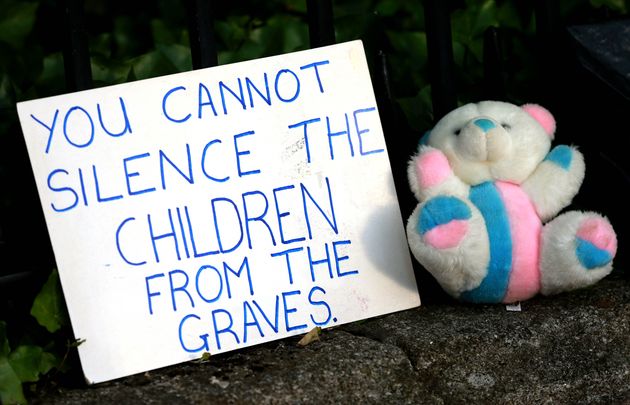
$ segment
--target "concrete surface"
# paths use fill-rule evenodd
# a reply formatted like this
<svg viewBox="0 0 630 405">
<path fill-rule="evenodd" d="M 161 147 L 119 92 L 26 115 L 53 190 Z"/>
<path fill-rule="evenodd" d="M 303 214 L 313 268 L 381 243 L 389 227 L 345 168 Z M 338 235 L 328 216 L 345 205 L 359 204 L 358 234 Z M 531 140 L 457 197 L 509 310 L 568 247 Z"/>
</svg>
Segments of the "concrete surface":
<svg viewBox="0 0 630 405">
<path fill-rule="evenodd" d="M 191 362 L 89 387 L 77 388 L 48 387 L 31 403 L 60 404 L 298 403 L 428 403 L 434 404 L 481 403 L 531 404 L 536 403 L 596 403 L 615 404 L 630 403 L 630 281 L 627 276 L 615 273 L 592 288 L 553 297 L 538 297 L 522 304 L 522 312 L 507 312 L 504 306 L 475 306 L 452 303 L 425 305 L 419 308 L 324 331 L 320 340 L 305 347 L 297 346 L 298 338 L 291 338 L 212 357 L 208 362 Z"/>
</svg>

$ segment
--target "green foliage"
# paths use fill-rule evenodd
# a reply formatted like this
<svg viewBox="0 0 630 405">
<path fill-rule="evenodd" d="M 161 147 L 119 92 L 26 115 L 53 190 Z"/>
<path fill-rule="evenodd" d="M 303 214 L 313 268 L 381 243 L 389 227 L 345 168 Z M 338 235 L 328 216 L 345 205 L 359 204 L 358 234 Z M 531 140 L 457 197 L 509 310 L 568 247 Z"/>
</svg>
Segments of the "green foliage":
<svg viewBox="0 0 630 405">
<path fill-rule="evenodd" d="M 0 352 L 0 399 L 3 404 L 22 403 L 26 402 L 22 388 L 22 383 L 33 382 L 37 382 L 41 376 L 49 372 L 52 368 L 56 367 L 60 364 L 58 357 L 39 346 L 33 345 L 19 345 L 15 350 L 11 351 L 9 345 L 8 338 L 6 332 L 6 324 L 0 320 L 0 344 L 2 348 Z"/>
<path fill-rule="evenodd" d="M 0 402 L 4 404 L 17 403 L 24 403 L 25 401 L 22 391 L 21 383 L 13 368 L 9 362 L 10 349 L 6 331 L 6 324 L 2 321 L 0 321 Z"/>
<path fill-rule="evenodd" d="M 23 382 L 36 382 L 41 374 L 45 374 L 55 366 L 57 365 L 57 358 L 52 354 L 44 351 L 43 347 L 32 345 L 21 345 L 12 352 L 9 357 L 9 361 L 13 368 L 17 377 Z"/>
<path fill-rule="evenodd" d="M 24 51 L 26 40 L 33 30 L 38 4 L 34 3 L 9 0 L 0 0 L 0 137 L 4 136 L 4 133 L 15 118 L 12 113 L 17 96 L 21 92 L 20 88 L 26 83 L 34 81 L 39 73 L 41 63 L 40 58 L 42 53 L 37 49 L 33 49 L 28 53 Z"/>
<path fill-rule="evenodd" d="M 87 0 L 85 5 L 93 81 L 97 87 L 191 70 L 192 66 L 184 5 L 180 0 L 137 1 Z M 424 131 L 432 125 L 431 87 L 429 83 L 427 42 L 422 2 L 405 0 L 334 0 L 335 31 L 338 42 L 362 38 L 369 58 L 381 50 L 387 54 L 392 94 L 410 126 L 418 131 Z M 60 44 L 64 25 L 52 16 L 58 3 L 53 0 L 0 0 L 0 152 L 5 148 L 3 141 L 9 137 L 19 138 L 15 104 L 19 101 L 59 94 L 65 91 L 64 68 Z M 509 0 L 457 0 L 451 18 L 456 80 L 459 103 L 482 99 L 484 34 L 490 26 L 500 30 L 507 96 L 516 103 L 531 99 L 537 72 L 536 60 L 535 21 L 532 2 Z M 224 64 L 306 49 L 309 45 L 306 18 L 306 0 L 249 0 L 240 2 L 212 2 L 216 8 L 214 21 L 219 63 Z M 22 384 L 36 381 L 53 368 L 64 369 L 68 352 L 83 341 L 60 344 L 59 336 L 67 322 L 58 274 L 53 272 L 33 303 L 31 314 L 48 332 L 38 339 L 18 331 L 13 331 L 20 339 L 8 337 L 6 324 L 0 320 L 0 399 L 2 403 L 24 403 Z M 630 0 L 564 0 L 558 3 L 562 20 L 586 22 L 597 17 L 628 13 Z M 0 209 L 20 206 L 21 190 L 5 189 L 6 179 L 16 175 L 0 158 L 0 184 L 4 187 L 0 199 Z"/>
<path fill-rule="evenodd" d="M 33 25 L 35 21 L 35 15 L 38 3 L 27 3 L 11 1 L 4 1 L 3 7 L 0 11 L 0 41 L 7 43 L 14 49 L 20 49 L 24 44 L 25 38 L 32 30 Z"/>
<path fill-rule="evenodd" d="M 219 52 L 219 63 L 224 64 L 247 60 L 305 49 L 308 43 L 308 34 L 306 24 L 295 16 L 274 15 L 264 22 L 258 19 L 252 19 L 247 16 L 238 16 L 228 19 L 226 23 L 217 22 L 217 33 L 219 38 L 226 48 Z"/>
<path fill-rule="evenodd" d="M 192 66 L 184 8 L 177 0 L 144 1 L 127 5 L 121 1 L 91 0 L 86 3 L 86 18 L 110 22 L 88 27 L 92 69 L 95 86 L 103 86 L 190 70 Z M 335 0 L 334 8 L 337 41 L 363 39 L 370 56 L 380 50 L 387 52 L 390 69 L 392 91 L 412 127 L 422 129 L 431 125 L 431 90 L 428 82 L 427 49 L 422 2 L 411 2 L 407 0 Z M 488 27 L 495 27 L 502 32 L 502 49 L 507 66 L 508 98 L 519 101 L 530 98 L 536 72 L 532 63 L 535 55 L 533 5 L 511 0 L 461 0 L 451 3 L 456 5 L 451 20 L 458 95 L 462 103 L 482 98 L 483 64 L 483 36 Z M 49 2 L 0 0 L 0 109 L 11 110 L 0 117 L 0 138 L 7 125 L 7 119 L 14 120 L 14 103 L 20 100 L 63 93 L 63 62 L 59 51 L 40 46 L 49 29 L 45 21 L 52 7 Z M 309 47 L 305 0 L 248 1 L 236 4 L 215 4 L 215 28 L 219 62 L 223 64 L 300 50 Z M 564 19 L 574 14 L 586 15 L 593 10 L 606 10 L 616 13 L 627 13 L 629 0 L 565 0 L 559 4 Z"/>
<path fill-rule="evenodd" d="M 6 356 L 0 356 L 0 401 L 4 404 L 11 404 L 15 403 L 17 404 L 26 403 L 22 389 L 21 382 L 13 369 Z"/>
<path fill-rule="evenodd" d="M 48 343 L 44 347 L 33 343 L 33 337 L 26 334 L 22 335 L 14 350 L 12 350 L 7 332 L 7 324 L 0 320 L 0 403 L 5 404 L 20 404 L 26 402 L 23 391 L 23 383 L 34 383 L 40 380 L 40 377 L 55 368 L 62 369 L 68 352 L 62 357 L 58 354 L 59 350 L 55 350 L 52 334 L 47 336 Z M 63 298 L 57 272 L 53 271 L 35 299 L 31 312 L 39 324 L 45 327 L 50 333 L 59 331 L 63 326 L 68 326 Z M 77 345 L 68 345 L 68 350 Z"/>
<path fill-rule="evenodd" d="M 590 0 L 590 4 L 594 7 L 598 8 L 603 7 L 608 7 L 609 9 L 624 13 L 626 13 L 628 9 L 628 1 L 620 0 Z"/>
<path fill-rule="evenodd" d="M 65 304 L 57 270 L 54 269 L 34 301 L 31 310 L 31 314 L 41 326 L 45 327 L 49 332 L 53 333 L 57 331 L 64 325 L 68 324 L 65 308 Z"/>
</svg>

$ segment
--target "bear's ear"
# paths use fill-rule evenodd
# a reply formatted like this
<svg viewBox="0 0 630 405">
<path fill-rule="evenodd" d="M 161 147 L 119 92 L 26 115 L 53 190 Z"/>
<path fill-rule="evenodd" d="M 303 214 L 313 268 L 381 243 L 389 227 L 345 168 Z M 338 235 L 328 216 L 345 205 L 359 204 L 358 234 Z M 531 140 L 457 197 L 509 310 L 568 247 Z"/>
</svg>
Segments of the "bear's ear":
<svg viewBox="0 0 630 405">
<path fill-rule="evenodd" d="M 554 118 L 550 112 L 542 106 L 535 104 L 524 104 L 521 108 L 536 120 L 543 128 L 548 135 L 553 139 L 556 127 L 556 123 Z"/>
</svg>

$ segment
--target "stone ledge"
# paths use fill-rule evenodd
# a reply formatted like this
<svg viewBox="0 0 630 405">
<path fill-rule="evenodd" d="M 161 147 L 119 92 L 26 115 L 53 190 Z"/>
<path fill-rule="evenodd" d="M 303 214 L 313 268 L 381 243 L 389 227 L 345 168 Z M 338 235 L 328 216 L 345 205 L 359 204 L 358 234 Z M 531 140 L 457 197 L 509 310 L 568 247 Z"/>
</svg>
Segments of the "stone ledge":
<svg viewBox="0 0 630 405">
<path fill-rule="evenodd" d="M 304 347 L 297 347 L 298 338 L 291 338 L 212 357 L 207 363 L 190 362 L 82 389 L 57 388 L 32 399 L 33 403 L 71 404 L 88 403 L 98 404 L 249 403 L 460 403 L 468 402 L 499 403 L 630 403 L 630 279 L 615 273 L 592 288 L 548 298 L 539 297 L 523 303 L 522 312 L 507 312 L 504 306 L 475 306 L 456 304 L 435 304 L 323 331 L 321 340 Z"/>
</svg>

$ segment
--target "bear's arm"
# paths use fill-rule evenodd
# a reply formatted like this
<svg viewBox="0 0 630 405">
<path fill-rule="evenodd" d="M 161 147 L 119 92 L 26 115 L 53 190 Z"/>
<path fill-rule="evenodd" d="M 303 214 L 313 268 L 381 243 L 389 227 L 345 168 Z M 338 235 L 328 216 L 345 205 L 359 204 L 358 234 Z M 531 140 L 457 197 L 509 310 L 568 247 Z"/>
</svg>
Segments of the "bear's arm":
<svg viewBox="0 0 630 405">
<path fill-rule="evenodd" d="M 564 145 L 560 145 L 553 148 L 530 177 L 522 185 L 523 189 L 530 197 L 542 221 L 545 222 L 557 215 L 562 209 L 569 205 L 581 186 L 585 172 L 585 166 L 583 156 L 576 148 Z"/>
<path fill-rule="evenodd" d="M 454 174 L 446 156 L 440 150 L 427 146 L 423 146 L 416 155 L 411 158 L 408 165 L 408 178 L 411 189 L 418 200 L 422 202 L 435 195 L 444 194 L 463 197 L 467 197 L 469 188 L 465 183 Z"/>
</svg>

